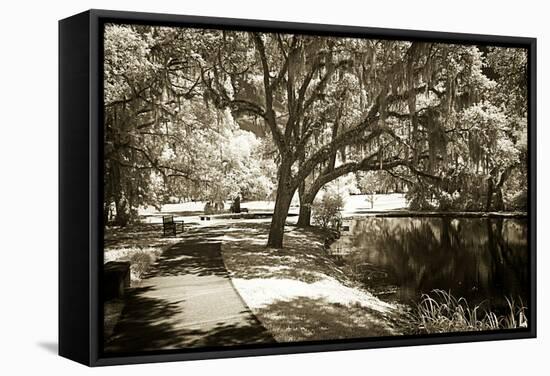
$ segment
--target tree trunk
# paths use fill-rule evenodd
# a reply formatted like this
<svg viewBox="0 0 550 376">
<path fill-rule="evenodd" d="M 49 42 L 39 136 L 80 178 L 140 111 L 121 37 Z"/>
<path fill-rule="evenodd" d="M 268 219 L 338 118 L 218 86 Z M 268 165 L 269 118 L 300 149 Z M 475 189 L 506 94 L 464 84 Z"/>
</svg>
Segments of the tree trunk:
<svg viewBox="0 0 550 376">
<path fill-rule="evenodd" d="M 125 200 L 123 199 L 118 199 L 116 200 L 115 201 L 115 208 L 116 212 L 114 220 L 115 224 L 119 226 L 124 227 L 128 225 L 129 219 L 129 214 L 127 210 L 127 205 Z"/>
<path fill-rule="evenodd" d="M 299 227 L 306 227 L 309 225 L 304 223 L 305 220 L 308 215 L 308 209 L 307 205 L 305 201 L 305 181 L 301 182 L 298 188 L 299 200 L 300 203 L 299 214 L 297 225 Z M 309 211 L 309 216 L 310 214 L 310 209 Z"/>
<path fill-rule="evenodd" d="M 487 197 L 486 205 L 485 206 L 485 210 L 486 212 L 490 211 L 492 203 L 493 191 L 493 189 L 494 185 L 493 180 L 491 176 L 488 180 Z"/>
<path fill-rule="evenodd" d="M 500 187 L 497 187 L 496 190 L 494 197 L 495 195 L 495 202 L 494 207 L 496 211 L 504 211 L 505 209 L 502 190 Z"/>
<path fill-rule="evenodd" d="M 502 188 L 505 183 L 510 176 L 512 171 L 515 166 L 513 165 L 507 167 L 501 175 L 496 187 L 496 191 L 495 197 L 496 195 L 495 209 L 499 211 L 501 211 L 505 210 L 505 206 Z"/>
<path fill-rule="evenodd" d="M 284 227 L 293 195 L 295 191 L 291 184 L 291 171 L 289 162 L 283 161 L 279 171 L 279 179 L 277 191 L 274 211 L 271 223 L 267 246 L 273 248 L 283 248 Z"/>
<path fill-rule="evenodd" d="M 275 207 L 272 219 L 267 246 L 273 248 L 283 248 L 283 244 L 284 228 L 293 193 L 286 190 L 278 190 L 275 205 Z"/>
<path fill-rule="evenodd" d="M 311 226 L 312 205 L 319 190 L 320 189 L 316 189 L 314 184 L 309 191 L 305 191 L 300 198 L 300 205 L 299 216 L 297 226 L 303 228 Z"/>
<path fill-rule="evenodd" d="M 312 201 L 310 202 L 306 202 L 304 197 L 300 202 L 299 219 L 298 217 L 297 227 L 305 228 L 310 226 L 311 218 L 311 207 Z"/>
<path fill-rule="evenodd" d="M 110 215 L 109 217 L 110 211 L 109 213 L 110 207 L 110 202 L 109 200 L 105 200 L 103 207 L 103 222 L 104 226 L 107 226 L 109 223 Z"/>
</svg>

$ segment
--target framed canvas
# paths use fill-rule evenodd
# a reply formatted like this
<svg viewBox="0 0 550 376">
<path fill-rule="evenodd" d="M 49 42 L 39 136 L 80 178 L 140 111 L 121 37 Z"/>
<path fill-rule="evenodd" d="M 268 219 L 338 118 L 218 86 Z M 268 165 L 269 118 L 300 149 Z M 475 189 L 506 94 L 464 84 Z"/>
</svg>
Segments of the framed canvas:
<svg viewBox="0 0 550 376">
<path fill-rule="evenodd" d="M 536 169 L 535 165 L 536 101 L 536 40 L 531 38 L 418 31 L 96 10 L 91 10 L 59 21 L 59 354 L 89 366 L 525 338 L 536 337 Z"/>
</svg>

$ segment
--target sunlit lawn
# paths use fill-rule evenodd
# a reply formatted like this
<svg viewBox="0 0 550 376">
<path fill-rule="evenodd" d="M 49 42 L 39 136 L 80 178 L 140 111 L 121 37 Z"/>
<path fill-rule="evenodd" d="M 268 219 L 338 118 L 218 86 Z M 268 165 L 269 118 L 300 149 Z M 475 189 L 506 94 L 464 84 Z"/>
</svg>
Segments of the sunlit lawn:
<svg viewBox="0 0 550 376">
<path fill-rule="evenodd" d="M 322 340 L 390 335 L 398 333 L 394 323 L 399 313 L 398 307 L 384 302 L 374 296 L 346 277 L 327 255 L 323 247 L 324 239 L 323 234 L 317 230 L 303 230 L 288 226 L 285 236 L 285 248 L 281 250 L 266 248 L 268 224 L 247 224 L 243 223 L 229 227 L 219 239 L 223 241 L 223 254 L 226 265 L 231 274 L 234 285 L 244 300 L 260 321 L 279 342 L 293 341 Z"/>
</svg>

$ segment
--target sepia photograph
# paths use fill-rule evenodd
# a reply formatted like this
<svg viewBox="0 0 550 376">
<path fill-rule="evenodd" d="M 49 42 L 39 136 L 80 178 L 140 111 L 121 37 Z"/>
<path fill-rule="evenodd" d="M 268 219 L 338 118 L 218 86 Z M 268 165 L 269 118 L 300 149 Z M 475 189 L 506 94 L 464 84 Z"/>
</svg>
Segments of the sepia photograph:
<svg viewBox="0 0 550 376">
<path fill-rule="evenodd" d="M 529 233 L 530 182 L 528 130 L 528 49 L 500 45 L 299 33 L 107 22 L 102 25 L 101 67 L 102 245 L 99 285 L 102 354 L 114 356 L 179 350 L 220 349 L 387 338 L 530 330 L 531 268 Z"/>
</svg>

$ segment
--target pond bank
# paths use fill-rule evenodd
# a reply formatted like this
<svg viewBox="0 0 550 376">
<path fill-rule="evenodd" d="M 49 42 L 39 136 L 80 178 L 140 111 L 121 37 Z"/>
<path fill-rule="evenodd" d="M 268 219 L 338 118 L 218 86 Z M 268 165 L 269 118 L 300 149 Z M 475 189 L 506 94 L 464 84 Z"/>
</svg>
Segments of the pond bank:
<svg viewBox="0 0 550 376">
<path fill-rule="evenodd" d="M 403 217 L 430 217 L 453 218 L 527 218 L 527 212 L 475 212 L 453 211 L 452 212 L 446 211 L 419 211 L 397 210 L 395 211 L 366 211 L 344 216 L 343 220 L 349 220 L 358 219 L 366 217 L 394 217 L 398 218 Z"/>
<path fill-rule="evenodd" d="M 358 219 L 346 222 L 341 238 L 331 245 L 330 251 L 339 266 L 352 278 L 359 281 L 377 296 L 384 300 L 394 300 L 410 306 L 413 316 L 405 321 L 405 331 L 412 333 L 424 332 L 478 330 L 521 327 L 527 322 L 522 312 L 528 308 L 522 303 L 528 301 L 528 257 L 526 237 L 528 224 L 526 218 L 508 217 L 416 217 L 381 218 L 364 216 Z M 466 316 L 457 314 L 463 311 Z"/>
</svg>

